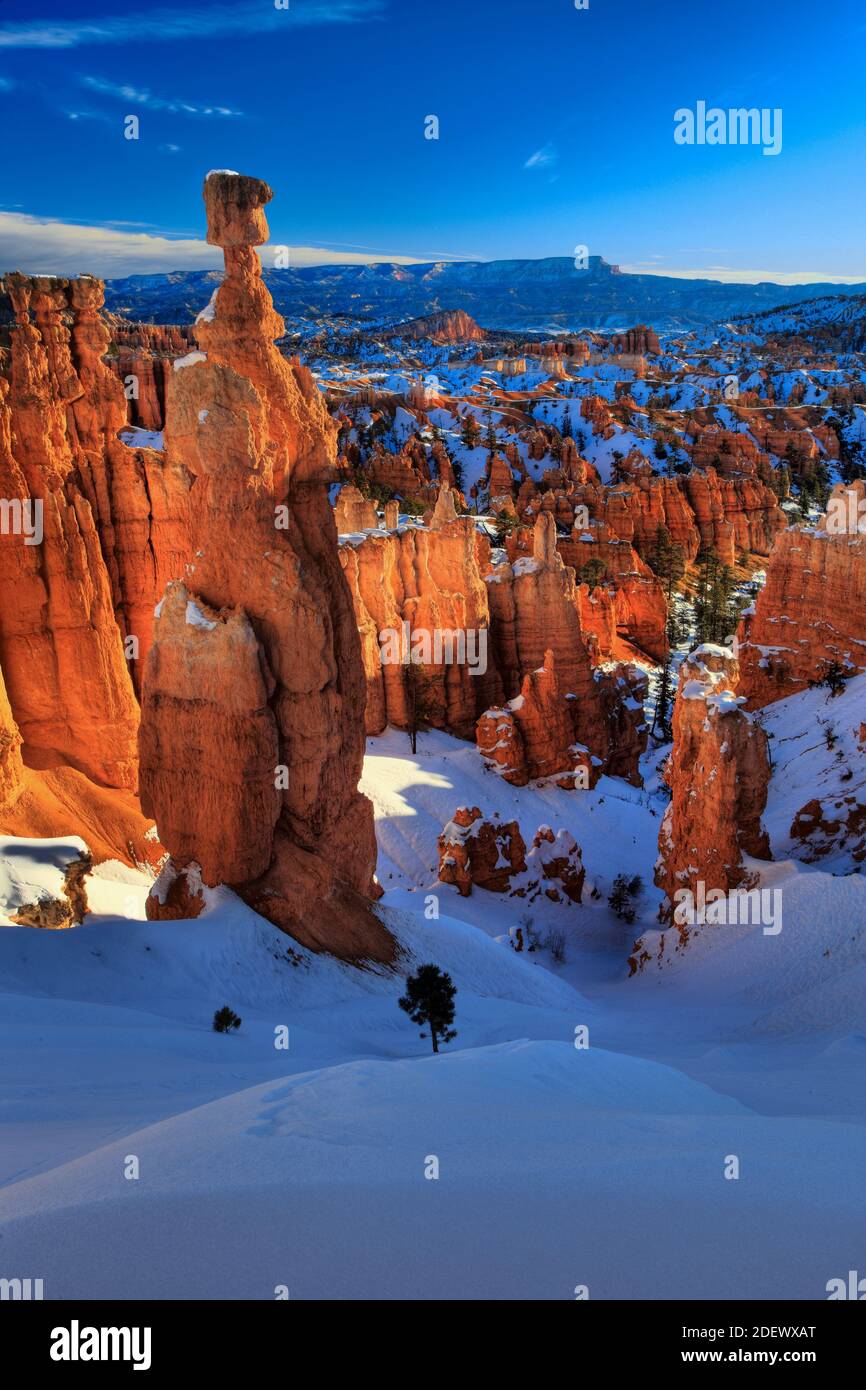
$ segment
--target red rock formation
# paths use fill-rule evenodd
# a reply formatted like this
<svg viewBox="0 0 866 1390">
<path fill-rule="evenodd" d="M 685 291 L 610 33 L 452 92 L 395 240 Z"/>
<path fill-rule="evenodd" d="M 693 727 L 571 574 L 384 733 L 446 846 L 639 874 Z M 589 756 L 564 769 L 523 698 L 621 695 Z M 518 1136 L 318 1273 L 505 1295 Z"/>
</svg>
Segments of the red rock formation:
<svg viewBox="0 0 866 1390">
<path fill-rule="evenodd" d="M 378 518 L 375 505 L 371 500 L 364 498 L 359 489 L 352 485 L 343 485 L 338 496 L 335 506 L 335 520 L 338 533 L 342 535 L 378 528 Z"/>
<path fill-rule="evenodd" d="M 532 779 L 551 779 L 564 789 L 589 788 L 597 779 L 597 771 L 587 751 L 573 742 L 573 721 L 567 704 L 557 682 L 553 653 L 547 650 L 543 667 L 526 675 L 519 695 L 504 707 L 487 709 L 478 722 L 476 736 L 479 751 L 486 760 L 501 773 L 504 780 L 514 785 L 525 785 Z"/>
<path fill-rule="evenodd" d="M 453 819 L 444 829 L 438 840 L 440 858 L 439 881 L 456 886 L 461 896 L 469 896 L 474 886 L 501 893 L 511 891 L 512 879 L 526 872 L 525 845 L 517 822 L 497 823 L 483 820 L 480 809 L 461 807 L 456 811 Z"/>
<path fill-rule="evenodd" d="M 415 633 L 420 644 L 426 633 L 432 646 L 428 654 L 417 648 L 424 660 L 422 675 L 427 721 L 465 738 L 472 738 L 479 712 L 503 694 L 498 674 L 488 666 L 489 609 L 487 587 L 482 580 L 482 566 L 489 569 L 489 545 L 477 532 L 473 518 L 456 516 L 450 491 L 443 489 L 428 525 L 417 524 L 356 539 L 344 538 L 339 554 L 349 585 L 360 635 L 367 686 L 366 727 L 369 733 L 380 733 L 388 723 L 405 729 L 410 723 L 410 694 L 406 672 Z M 438 632 L 441 659 L 435 659 Z"/>
<path fill-rule="evenodd" d="M 23 789 L 24 779 L 24 767 L 21 755 L 21 736 L 13 716 L 1 670 L 0 673 L 0 812 L 5 811 L 17 801 Z"/>
<path fill-rule="evenodd" d="M 544 665 L 547 650 L 552 652 L 560 690 L 567 699 L 572 718 L 572 740 L 588 750 L 603 769 L 639 782 L 638 762 L 647 738 L 640 707 L 644 678 L 634 668 L 617 668 L 604 672 L 594 671 L 590 643 L 581 626 L 581 607 L 573 568 L 564 565 L 558 550 L 555 524 L 550 514 L 542 513 L 536 522 L 533 538 L 534 554 L 497 567 L 487 578 L 491 618 L 493 658 L 506 694 L 519 691 L 525 674 Z"/>
<path fill-rule="evenodd" d="M 623 333 L 614 335 L 612 342 L 614 352 L 644 356 L 648 354 L 657 355 L 662 351 L 657 333 L 651 328 L 644 325 L 637 325 Z"/>
<path fill-rule="evenodd" d="M 226 882 L 256 910 L 306 945 L 352 959 L 392 960 L 395 944 L 370 909 L 375 850 L 371 804 L 356 791 L 363 759 L 363 669 L 349 591 L 340 567 L 335 524 L 326 489 L 335 476 L 334 426 L 308 372 L 282 357 L 273 342 L 285 332 L 265 285 L 255 247 L 268 239 L 263 207 L 273 195 L 266 183 L 243 176 L 217 172 L 204 182 L 209 241 L 224 247 L 226 272 L 207 316 L 196 323 L 195 336 L 204 356 L 175 371 L 169 389 L 166 432 L 167 453 L 197 478 L 190 499 L 190 531 L 194 559 L 184 584 L 171 586 L 158 617 L 144 685 L 140 750 L 143 806 L 156 816 L 176 870 L 189 877 L 199 872 L 206 888 Z M 148 901 L 149 914 L 163 915 L 158 893 Z"/>
<path fill-rule="evenodd" d="M 755 477 L 722 478 L 710 467 L 704 472 L 693 472 L 681 478 L 633 478 L 626 484 L 606 489 L 591 484 L 575 487 L 571 497 L 573 505 L 586 505 L 592 519 L 602 522 L 616 535 L 631 543 L 644 561 L 652 555 L 660 526 L 669 532 L 672 543 L 681 549 L 686 562 L 692 564 L 702 549 L 715 549 L 723 563 L 734 565 L 740 552 L 768 556 L 776 536 L 786 529 L 786 520 L 773 491 Z"/>
<path fill-rule="evenodd" d="M 852 673 L 866 669 L 866 519 L 860 532 L 857 521 L 866 517 L 866 484 L 860 481 L 849 486 L 838 484 L 828 504 L 828 512 L 816 528 L 786 530 L 777 539 L 768 563 L 766 582 L 751 608 L 744 613 L 738 634 L 741 669 L 740 691 L 747 699 L 749 708 L 757 708 L 782 698 L 818 679 L 828 665 L 837 664 Z"/>
<path fill-rule="evenodd" d="M 25 762 L 42 767 L 66 765 L 107 787 L 136 787 L 135 743 L 138 715 L 95 512 L 88 493 L 88 481 L 97 474 L 105 475 L 107 456 L 105 380 L 96 366 L 104 332 L 95 314 L 102 295 L 99 283 L 10 275 L 5 282 L 15 310 L 8 383 L 0 393 L 0 496 L 38 508 L 44 533 L 40 545 L 19 534 L 0 537 L 0 660 L 14 717 L 23 739 Z M 107 369 L 106 376 L 116 400 L 119 388 Z M 120 392 L 120 425 L 126 417 Z M 72 335 L 65 324 L 72 312 Z"/>
<path fill-rule="evenodd" d="M 585 874 L 580 848 L 569 831 L 561 829 L 556 833 L 547 825 L 539 826 L 528 854 L 517 821 L 503 823 L 483 819 L 480 809 L 461 807 L 439 837 L 439 881 L 456 887 L 461 896 L 469 896 L 475 887 L 533 901 L 542 893 L 553 902 L 581 903 Z"/>
<path fill-rule="evenodd" d="M 662 919 L 668 921 L 682 900 L 675 894 L 688 889 L 698 900 L 702 883 L 705 895 L 717 889 L 725 894 L 752 881 L 743 860 L 744 854 L 763 859 L 770 858 L 768 837 L 760 824 L 770 776 L 766 734 L 742 708 L 743 701 L 734 694 L 739 676 L 736 658 L 728 648 L 707 645 L 697 648 L 682 665 L 673 718 L 673 748 L 664 774 L 673 794 L 661 827 L 655 881 L 667 894 Z"/>
<path fill-rule="evenodd" d="M 381 336 L 386 339 L 397 338 L 413 341 L 424 340 L 443 345 L 483 340 L 486 336 L 484 332 L 469 314 L 462 310 L 447 310 L 397 324 L 383 332 Z"/>
</svg>

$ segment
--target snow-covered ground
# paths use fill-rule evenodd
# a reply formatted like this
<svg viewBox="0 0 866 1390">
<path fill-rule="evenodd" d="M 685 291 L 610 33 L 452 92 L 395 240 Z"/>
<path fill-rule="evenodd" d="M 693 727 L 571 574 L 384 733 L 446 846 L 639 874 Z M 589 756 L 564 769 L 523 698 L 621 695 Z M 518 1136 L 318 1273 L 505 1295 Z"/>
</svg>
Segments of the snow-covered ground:
<svg viewBox="0 0 866 1390">
<path fill-rule="evenodd" d="M 668 968 L 628 978 L 626 962 L 635 934 L 653 926 L 659 898 L 650 881 L 664 796 L 655 767 L 665 750 L 647 759 L 645 790 L 604 778 L 592 792 L 510 787 L 484 768 L 474 748 L 438 732 L 422 735 L 414 758 L 405 735 L 392 731 L 369 741 L 363 786 L 376 808 L 384 917 L 404 948 L 399 974 L 351 968 L 300 949 L 223 889 L 198 922 L 143 921 L 148 880 L 119 866 L 102 866 L 90 883 L 92 914 L 81 928 L 58 932 L 0 927 L 0 1026 L 4 1121 L 0 1146 L 0 1276 L 43 1277 L 46 1297 L 272 1297 L 281 1285 L 295 1298 L 573 1298 L 580 1284 L 595 1298 L 824 1298 L 827 1281 L 862 1263 L 866 1224 L 861 1184 L 866 1155 L 862 1077 L 866 1045 L 866 885 L 849 864 L 782 861 L 763 867 L 767 886 L 782 885 L 785 922 L 776 937 L 750 926 L 706 931 Z M 569 829 L 581 846 L 588 877 L 581 906 L 526 902 L 477 890 L 466 899 L 436 881 L 436 837 L 460 804 L 519 822 L 527 841 L 542 823 Z M 818 723 L 831 717 L 849 759 L 854 715 L 866 692 L 863 677 L 835 700 L 811 691 L 767 710 L 776 767 L 766 818 L 776 854 L 790 855 L 789 819 L 811 794 L 824 794 L 838 762 Z M 457 986 L 457 1039 L 436 1057 L 396 1003 L 409 967 L 431 959 L 450 972 Z M 635 926 L 622 923 L 606 905 L 615 874 L 643 876 Z M 519 955 L 507 944 L 508 928 L 530 918 L 541 948 Z M 237 1034 L 214 1034 L 210 1018 L 226 1002 L 244 1019 Z M 23 849 L 0 865 L 0 894 L 21 877 Z M 566 959 L 558 965 L 543 943 L 552 927 L 566 930 Z"/>
</svg>

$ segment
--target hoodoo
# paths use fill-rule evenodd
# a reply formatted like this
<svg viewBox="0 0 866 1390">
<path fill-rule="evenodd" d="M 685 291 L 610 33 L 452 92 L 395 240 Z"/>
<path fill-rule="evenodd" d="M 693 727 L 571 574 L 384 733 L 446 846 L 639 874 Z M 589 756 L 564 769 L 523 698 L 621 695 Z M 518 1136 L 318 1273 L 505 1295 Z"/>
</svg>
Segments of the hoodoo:
<svg viewBox="0 0 866 1390">
<path fill-rule="evenodd" d="M 269 236 L 263 209 L 273 193 L 260 179 L 216 171 L 204 182 L 209 241 L 224 249 L 225 278 L 194 327 L 199 351 L 177 361 L 167 393 L 166 446 L 169 460 L 184 464 L 194 479 L 190 495 L 191 562 L 183 583 L 172 585 L 161 603 L 145 678 L 140 739 L 142 804 L 154 815 L 172 858 L 147 905 L 151 917 L 169 916 L 182 878 L 194 912 L 198 875 L 206 888 L 227 883 L 256 910 L 307 946 L 352 959 L 392 960 L 395 944 L 371 909 L 376 853 L 371 805 L 357 790 L 364 750 L 364 674 L 351 597 L 338 557 L 337 534 L 327 489 L 335 473 L 335 429 L 308 372 L 280 355 L 273 341 L 285 331 L 263 280 L 256 248 Z"/>
</svg>

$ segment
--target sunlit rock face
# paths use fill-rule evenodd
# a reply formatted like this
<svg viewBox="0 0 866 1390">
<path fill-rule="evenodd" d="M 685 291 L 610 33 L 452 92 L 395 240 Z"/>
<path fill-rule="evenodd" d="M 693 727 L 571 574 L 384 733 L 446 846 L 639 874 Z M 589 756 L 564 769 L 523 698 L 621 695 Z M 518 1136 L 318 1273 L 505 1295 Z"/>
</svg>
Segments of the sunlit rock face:
<svg viewBox="0 0 866 1390">
<path fill-rule="evenodd" d="M 770 858 L 768 837 L 761 823 L 770 777 L 766 733 L 742 707 L 743 700 L 735 694 L 739 675 L 737 660 L 729 649 L 707 644 L 696 649 L 682 665 L 673 716 L 673 746 L 664 774 L 673 795 L 661 827 L 655 881 L 666 893 L 665 920 L 671 920 L 680 890 L 688 890 L 698 898 L 701 884 L 705 893 L 718 889 L 725 893 L 750 883 L 743 855 L 764 859 Z"/>
<path fill-rule="evenodd" d="M 341 567 L 328 488 L 335 478 L 335 428 L 308 372 L 283 358 L 273 343 L 285 330 L 263 282 L 255 247 L 268 238 L 264 207 L 273 195 L 262 180 L 216 172 L 204 184 L 209 240 L 224 247 L 226 277 L 194 328 L 199 352 L 176 363 L 167 398 L 166 445 L 168 459 L 184 465 L 195 481 L 190 493 L 191 561 L 182 585 L 170 589 L 159 612 L 145 677 L 141 737 L 142 804 L 155 816 L 177 871 L 198 865 L 205 888 L 226 882 L 260 913 L 307 945 L 353 959 L 391 960 L 394 944 L 370 907 L 376 854 L 371 804 L 357 792 L 364 751 L 364 670 L 350 593 Z M 152 900 L 148 910 L 159 917 L 161 904 Z"/>
<path fill-rule="evenodd" d="M 837 484 L 829 499 L 827 512 L 815 528 L 789 530 L 778 537 L 768 563 L 765 583 L 751 608 L 744 614 L 738 634 L 741 669 L 740 691 L 747 699 L 749 708 L 759 708 L 803 688 L 834 666 L 849 676 L 866 669 L 866 483 Z"/>
</svg>

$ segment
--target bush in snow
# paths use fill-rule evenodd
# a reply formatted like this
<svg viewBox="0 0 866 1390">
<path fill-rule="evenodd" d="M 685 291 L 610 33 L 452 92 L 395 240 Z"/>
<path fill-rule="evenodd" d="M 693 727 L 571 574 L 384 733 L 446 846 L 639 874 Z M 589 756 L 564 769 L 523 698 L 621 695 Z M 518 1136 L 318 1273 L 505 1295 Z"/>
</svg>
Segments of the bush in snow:
<svg viewBox="0 0 866 1390">
<path fill-rule="evenodd" d="M 227 1033 L 240 1027 L 242 1020 L 226 1005 L 216 1011 L 213 1018 L 213 1030 L 221 1033 Z"/>
<path fill-rule="evenodd" d="M 640 875 L 628 878 L 624 875 L 618 875 L 614 882 L 608 901 L 611 910 L 622 920 L 629 924 L 633 924 L 636 918 L 636 910 L 631 901 L 642 893 L 643 885 Z"/>
</svg>

